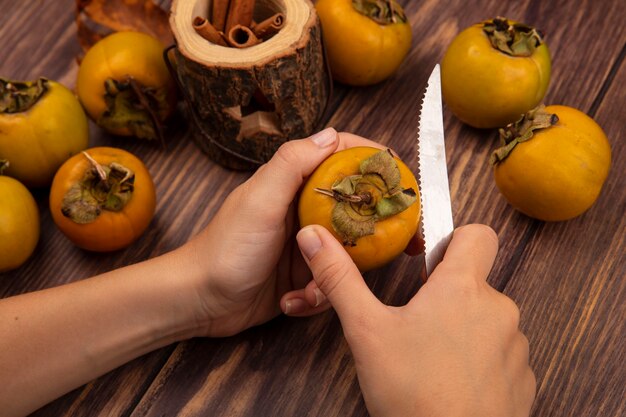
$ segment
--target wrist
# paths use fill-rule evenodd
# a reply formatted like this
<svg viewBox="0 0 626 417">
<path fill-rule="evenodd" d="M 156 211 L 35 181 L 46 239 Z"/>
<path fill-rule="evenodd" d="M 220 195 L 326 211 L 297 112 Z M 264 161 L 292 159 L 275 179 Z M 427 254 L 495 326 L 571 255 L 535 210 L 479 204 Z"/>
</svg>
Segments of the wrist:
<svg viewBox="0 0 626 417">
<path fill-rule="evenodd" d="M 159 288 L 155 289 L 159 294 L 154 294 L 155 300 L 166 300 L 160 322 L 160 333 L 163 337 L 171 339 L 171 343 L 206 335 L 205 330 L 212 320 L 206 313 L 205 305 L 211 302 L 206 299 L 206 291 L 202 291 L 203 286 L 210 280 L 208 270 L 204 265 L 205 259 L 202 259 L 196 251 L 196 246 L 188 243 L 179 248 L 162 256 L 163 263 L 162 268 L 169 271 L 160 277 Z"/>
<path fill-rule="evenodd" d="M 189 300 L 192 300 L 194 323 L 196 324 L 194 336 L 203 337 L 228 337 L 268 319 L 259 319 L 259 314 L 255 309 L 266 311 L 268 303 L 259 301 L 264 295 L 254 294 L 259 290 L 253 289 L 249 282 L 248 273 L 242 273 L 240 266 L 233 266 L 232 253 L 223 247 L 229 247 L 211 237 L 224 235 L 216 230 L 209 232 L 205 229 L 197 238 L 190 241 L 180 249 L 181 255 L 187 262 L 192 264 L 188 282 Z M 276 314 L 279 313 L 278 301 L 276 301 Z"/>
<path fill-rule="evenodd" d="M 197 334 L 198 324 L 195 320 L 193 305 L 193 291 L 188 285 L 190 270 L 184 263 L 184 258 L 174 251 L 135 265 L 127 267 L 120 271 L 113 271 L 114 276 L 99 277 L 105 281 L 117 279 L 118 283 L 108 286 L 111 300 L 116 299 L 114 307 L 123 321 L 121 327 L 125 335 L 118 340 L 135 352 L 129 356 L 135 356 L 193 337 Z"/>
<path fill-rule="evenodd" d="M 180 286 L 179 291 L 184 295 L 181 302 L 184 304 L 186 321 L 190 326 L 189 331 L 191 337 L 199 337 L 216 336 L 211 329 L 218 327 L 223 318 L 223 314 L 218 313 L 217 307 L 225 303 L 216 298 L 213 286 L 216 279 L 218 266 L 214 260 L 214 253 L 207 239 L 200 236 L 194 238 L 169 255 L 178 259 L 173 262 L 179 264 L 178 269 L 185 269 L 185 276 L 180 276 L 178 282 Z M 201 234 L 207 233 L 205 229 Z"/>
</svg>

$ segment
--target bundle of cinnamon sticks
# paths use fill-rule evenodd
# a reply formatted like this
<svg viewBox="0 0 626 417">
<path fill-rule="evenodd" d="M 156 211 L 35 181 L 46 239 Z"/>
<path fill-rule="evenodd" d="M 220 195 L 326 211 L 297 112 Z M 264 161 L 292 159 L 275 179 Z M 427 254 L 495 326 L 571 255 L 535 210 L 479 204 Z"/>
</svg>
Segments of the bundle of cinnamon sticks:
<svg viewBox="0 0 626 417">
<path fill-rule="evenodd" d="M 217 45 L 244 48 L 255 45 L 269 38 L 275 34 L 284 26 L 285 18 L 282 13 L 277 13 L 258 23 L 253 20 L 253 13 L 256 0 L 212 0 L 209 19 L 198 15 L 193 21 L 193 26 L 197 33 L 207 40 Z"/>
</svg>

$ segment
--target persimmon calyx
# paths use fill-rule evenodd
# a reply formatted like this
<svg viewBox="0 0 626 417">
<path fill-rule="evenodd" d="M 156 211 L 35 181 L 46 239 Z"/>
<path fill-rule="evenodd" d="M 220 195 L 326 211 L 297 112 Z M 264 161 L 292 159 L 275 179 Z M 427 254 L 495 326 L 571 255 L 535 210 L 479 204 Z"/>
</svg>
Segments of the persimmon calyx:
<svg viewBox="0 0 626 417">
<path fill-rule="evenodd" d="M 543 35 L 534 27 L 520 23 L 512 23 L 507 19 L 502 17 L 498 17 L 490 21 L 484 23 L 483 30 L 489 39 L 492 46 L 502 52 L 512 56 L 521 57 L 528 57 L 532 55 L 535 49 L 543 43 Z"/>
<path fill-rule="evenodd" d="M 0 77 L 0 114 L 4 113 L 9 114 L 19 113 L 28 111 L 32 107 L 44 96 L 49 89 L 49 81 L 45 78 L 41 77 L 35 81 L 24 81 L 26 82 L 12 81 Z"/>
<path fill-rule="evenodd" d="M 9 161 L 4 159 L 0 159 L 0 175 L 3 175 L 3 171 L 9 167 Z"/>
<path fill-rule="evenodd" d="M 337 201 L 332 211 L 331 218 L 331 224 L 336 233 L 341 237 L 345 245 L 355 246 L 357 241 L 360 237 L 375 234 L 375 222 L 388 218 L 404 211 L 417 200 L 416 192 L 412 189 L 403 189 L 400 184 L 401 178 L 399 169 L 390 151 L 386 150 L 378 152 L 360 163 L 360 174 L 343 177 L 335 181 L 329 190 L 316 188 L 315 191 L 331 197 Z"/>
<path fill-rule="evenodd" d="M 160 116 L 167 108 L 167 93 L 163 90 L 144 86 L 133 77 L 129 76 L 121 81 L 110 78 L 105 81 L 105 93 L 104 100 L 108 109 L 101 114 L 97 121 L 99 125 L 109 130 L 129 129 L 134 136 L 147 139 L 158 139 L 163 143 L 163 126 Z"/>
<path fill-rule="evenodd" d="M 381 25 L 386 25 L 400 22 L 405 23 L 407 19 L 403 9 L 395 0 L 352 0 L 353 8 L 360 13 L 368 17 Z"/>
<path fill-rule="evenodd" d="M 490 157 L 490 164 L 495 165 L 505 159 L 519 143 L 529 140 L 533 137 L 535 131 L 551 127 L 559 122 L 558 115 L 549 113 L 545 110 L 545 105 L 542 104 L 537 107 L 527 112 L 519 119 L 515 122 L 511 123 L 504 128 L 499 129 L 501 147 L 495 150 Z"/>
<path fill-rule="evenodd" d="M 103 165 L 94 160 L 87 152 L 82 152 L 89 161 L 91 166 L 86 170 L 82 179 L 71 186 L 63 198 L 61 210 L 64 216 L 79 224 L 87 224 L 96 220 L 103 210 L 121 212 L 133 196 L 135 175 L 133 171 L 118 163 L 112 162 L 107 165 Z"/>
</svg>

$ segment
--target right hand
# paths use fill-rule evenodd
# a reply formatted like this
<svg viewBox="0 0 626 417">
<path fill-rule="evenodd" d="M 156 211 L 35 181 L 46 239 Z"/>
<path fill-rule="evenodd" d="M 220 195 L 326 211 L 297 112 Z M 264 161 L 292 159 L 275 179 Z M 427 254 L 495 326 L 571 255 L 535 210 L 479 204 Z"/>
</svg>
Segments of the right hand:
<svg viewBox="0 0 626 417">
<path fill-rule="evenodd" d="M 370 292 L 358 270 L 338 241 L 322 226 L 310 226 L 301 230 L 297 236 L 298 243 L 318 287 L 335 309 L 341 322 L 348 343 L 353 353 L 359 381 L 368 410 L 372 416 L 446 416 L 517 417 L 528 416 L 535 396 L 536 384 L 534 375 L 528 364 L 528 341 L 519 329 L 519 310 L 513 301 L 485 283 L 498 249 L 497 237 L 490 228 L 478 224 L 457 228 L 444 258 L 424 285 L 407 305 L 400 307 L 385 306 Z"/>
</svg>

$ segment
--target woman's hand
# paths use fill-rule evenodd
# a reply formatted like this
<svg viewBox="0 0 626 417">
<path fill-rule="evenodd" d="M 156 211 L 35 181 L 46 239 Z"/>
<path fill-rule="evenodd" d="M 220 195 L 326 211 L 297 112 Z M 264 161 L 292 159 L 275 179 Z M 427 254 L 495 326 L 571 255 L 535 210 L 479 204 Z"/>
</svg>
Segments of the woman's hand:
<svg viewBox="0 0 626 417">
<path fill-rule="evenodd" d="M 489 227 L 474 225 L 458 228 L 443 260 L 426 283 L 405 307 L 390 307 L 382 304 L 369 290 L 356 267 L 340 244 L 322 227 L 312 226 L 302 229 L 297 236 L 298 243 L 313 273 L 315 281 L 337 312 L 355 360 L 359 381 L 367 407 L 372 416 L 446 416 L 517 417 L 528 416 L 535 394 L 535 378 L 528 364 L 528 341 L 519 329 L 519 311 L 514 302 L 488 285 L 486 281 L 498 249 L 497 237 Z"/>
<path fill-rule="evenodd" d="M 296 218 L 292 202 L 304 179 L 332 152 L 352 146 L 379 146 L 362 138 L 328 129 L 308 139 L 289 142 L 280 148 L 274 157 L 245 183 L 232 192 L 206 229 L 190 242 L 175 250 L 149 260 L 65 285 L 0 300 L 0 317 L 12 317 L 0 322 L 0 406 L 2 416 L 25 415 L 57 397 L 143 354 L 166 345 L 195 336 L 219 336 L 230 335 L 270 319 L 279 313 L 279 298 L 286 293 L 304 297 L 304 286 L 312 277 L 295 244 Z"/>
<path fill-rule="evenodd" d="M 321 294 L 317 288 L 295 242 L 295 234 L 298 229 L 295 197 L 302 184 L 321 162 L 334 152 L 355 146 L 382 147 L 374 142 L 329 128 L 318 133 L 307 139 L 290 141 L 282 145 L 270 161 L 264 165 L 248 180 L 230 194 L 207 227 L 187 245 L 193 254 L 188 260 L 196 265 L 197 277 L 193 284 L 199 297 L 198 320 L 201 324 L 200 336 L 227 336 L 264 322 L 280 314 L 279 302 L 284 294 L 283 305 L 290 299 L 293 309 L 307 310 L 307 314 L 313 314 L 328 308 L 328 304 L 320 299 Z M 305 305 L 309 299 L 310 307 Z"/>
</svg>

